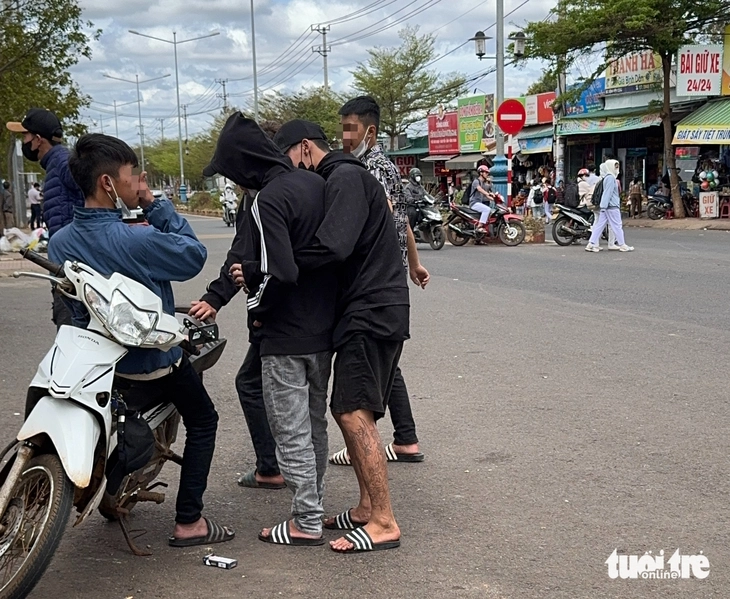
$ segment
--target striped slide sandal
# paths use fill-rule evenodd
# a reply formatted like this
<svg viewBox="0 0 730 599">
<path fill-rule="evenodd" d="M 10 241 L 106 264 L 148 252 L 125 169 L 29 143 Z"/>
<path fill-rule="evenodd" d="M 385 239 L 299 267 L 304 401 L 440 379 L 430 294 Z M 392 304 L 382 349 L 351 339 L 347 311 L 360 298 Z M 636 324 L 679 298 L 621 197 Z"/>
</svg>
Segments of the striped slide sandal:
<svg viewBox="0 0 730 599">
<path fill-rule="evenodd" d="M 392 549 L 400 547 L 400 540 L 375 543 L 364 528 L 357 528 L 343 537 L 352 544 L 352 548 L 345 550 L 340 550 L 332 548 L 336 553 L 358 553 Z"/>
<path fill-rule="evenodd" d="M 289 521 L 285 521 L 273 527 L 270 531 L 269 535 L 264 535 L 263 532 L 258 535 L 259 540 L 272 544 L 294 546 L 319 546 L 325 543 L 323 536 L 317 539 L 292 537 L 290 532 Z"/>
<path fill-rule="evenodd" d="M 386 458 L 388 462 L 415 463 L 423 462 L 425 458 L 424 454 L 420 452 L 413 454 L 408 454 L 396 453 L 393 447 L 393 443 L 389 443 L 385 448 Z M 330 464 L 344 466 L 350 466 L 351 462 L 347 448 L 344 448 L 331 456 L 329 459 Z"/>
<path fill-rule="evenodd" d="M 352 519 L 351 514 L 351 510 L 348 510 L 334 517 L 333 522 L 329 524 L 325 523 L 323 525 L 325 529 L 334 530 L 353 530 L 363 526 L 368 522 L 357 522 Z"/>
</svg>

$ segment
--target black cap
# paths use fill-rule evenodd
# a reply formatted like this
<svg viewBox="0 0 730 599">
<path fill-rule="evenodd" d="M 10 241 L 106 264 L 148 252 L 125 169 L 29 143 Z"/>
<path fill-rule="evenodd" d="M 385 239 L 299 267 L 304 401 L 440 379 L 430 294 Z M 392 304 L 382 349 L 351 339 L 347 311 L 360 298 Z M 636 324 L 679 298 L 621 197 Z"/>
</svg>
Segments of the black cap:
<svg viewBox="0 0 730 599">
<path fill-rule="evenodd" d="M 285 153 L 293 146 L 301 143 L 304 139 L 311 140 L 321 140 L 327 142 L 327 137 L 321 126 L 315 123 L 308 121 L 299 119 L 295 119 L 284 124 L 279 130 L 274 137 L 274 143 Z"/>
<path fill-rule="evenodd" d="M 21 122 L 8 122 L 6 125 L 7 129 L 16 133 L 24 133 L 29 132 L 40 136 L 50 141 L 61 142 L 63 137 L 63 133 L 61 124 L 57 116 L 49 110 L 40 108 L 31 108 Z"/>
</svg>

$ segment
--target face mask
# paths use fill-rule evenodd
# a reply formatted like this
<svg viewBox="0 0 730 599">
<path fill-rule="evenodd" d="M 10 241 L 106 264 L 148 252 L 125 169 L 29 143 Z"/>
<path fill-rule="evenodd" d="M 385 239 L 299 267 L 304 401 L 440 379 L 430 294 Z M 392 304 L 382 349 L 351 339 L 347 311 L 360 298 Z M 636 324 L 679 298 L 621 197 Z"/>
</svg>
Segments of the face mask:
<svg viewBox="0 0 730 599">
<path fill-rule="evenodd" d="M 109 178 L 109 183 L 112 188 L 116 197 L 115 200 L 108 191 L 107 194 L 114 205 L 118 209 L 122 212 L 122 218 L 130 218 L 132 215 L 128 207 L 124 203 L 119 196 L 114 186 L 113 182 Z"/>
<path fill-rule="evenodd" d="M 367 131 L 365 136 L 359 145 L 354 149 L 350 152 L 357 158 L 360 159 L 367 153 L 369 149 L 368 136 Z"/>
<path fill-rule="evenodd" d="M 32 150 L 32 140 L 22 144 L 22 153 L 26 159 L 32 162 L 39 162 L 39 149 Z"/>
<path fill-rule="evenodd" d="M 303 170 L 307 170 L 311 172 L 312 172 L 316 171 L 312 162 L 308 167 L 304 164 L 303 159 L 303 148 L 299 151 L 301 152 L 300 156 L 300 160 L 298 164 L 298 168 Z"/>
<path fill-rule="evenodd" d="M 421 181 L 421 176 L 416 176 L 415 179 L 417 183 L 420 183 Z"/>
</svg>

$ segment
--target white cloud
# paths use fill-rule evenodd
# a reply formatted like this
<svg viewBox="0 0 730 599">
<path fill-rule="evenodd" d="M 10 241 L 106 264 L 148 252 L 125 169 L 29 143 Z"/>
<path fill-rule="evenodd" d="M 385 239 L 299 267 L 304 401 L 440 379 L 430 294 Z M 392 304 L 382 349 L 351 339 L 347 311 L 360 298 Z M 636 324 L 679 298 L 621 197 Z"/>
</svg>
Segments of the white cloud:
<svg viewBox="0 0 730 599">
<path fill-rule="evenodd" d="M 93 60 L 85 60 L 72 70 L 82 90 L 96 101 L 109 104 L 136 100 L 135 86 L 103 78 L 104 72 L 130 79 L 149 79 L 169 73 L 171 77 L 142 86 L 142 114 L 146 135 L 160 135 L 156 117 L 169 117 L 165 122 L 166 137 L 177 129 L 173 45 L 131 35 L 129 29 L 170 40 L 174 29 L 182 40 L 219 30 L 220 36 L 178 45 L 181 103 L 189 105 L 189 130 L 191 135 L 210 125 L 213 114 L 195 114 L 217 109 L 223 101 L 215 96 L 223 91 L 215 79 L 229 79 L 227 90 L 234 105 L 244 105 L 252 100 L 252 69 L 249 2 L 242 0 L 129 0 L 115 4 L 104 0 L 80 0 L 85 16 L 104 30 L 101 39 L 93 44 Z M 346 91 L 352 83 L 351 71 L 367 57 L 367 49 L 377 46 L 392 46 L 398 43 L 397 31 L 406 25 L 418 25 L 424 34 L 439 29 L 436 48 L 440 56 L 463 43 L 477 31 L 494 24 L 494 5 L 480 0 L 443 0 L 429 9 L 412 15 L 408 20 L 382 31 L 377 31 L 425 4 L 427 0 L 382 1 L 375 11 L 370 10 L 345 23 L 333 24 L 327 40 L 333 47 L 329 59 L 329 81 L 336 90 Z M 372 4 L 374 0 L 356 0 L 313 3 L 309 0 L 256 0 L 256 40 L 260 89 L 297 89 L 304 85 L 320 85 L 323 81 L 323 59 L 311 47 L 322 43 L 321 36 L 310 31 L 310 25 L 338 19 Z M 445 72 L 459 71 L 469 76 L 489 69 L 494 63 L 477 61 L 471 42 L 439 61 L 433 67 Z M 526 21 L 545 18 L 554 0 L 531 0 L 505 20 L 507 33 Z M 535 63 L 521 71 L 509 66 L 505 78 L 507 95 L 518 95 L 541 74 L 541 67 Z M 133 143 L 137 138 L 137 107 L 133 104 L 119 108 L 119 136 Z M 113 131 L 113 109 L 95 103 L 85 116 L 98 122 L 102 114 L 106 131 Z M 471 86 L 493 93 L 496 78 L 491 74 Z M 506 0 L 505 13 L 519 6 L 524 0 Z M 370 33 L 369 37 L 347 43 L 341 42 Z M 468 11 L 472 11 L 446 26 L 442 26 Z M 493 40 L 487 52 L 494 53 Z"/>
</svg>

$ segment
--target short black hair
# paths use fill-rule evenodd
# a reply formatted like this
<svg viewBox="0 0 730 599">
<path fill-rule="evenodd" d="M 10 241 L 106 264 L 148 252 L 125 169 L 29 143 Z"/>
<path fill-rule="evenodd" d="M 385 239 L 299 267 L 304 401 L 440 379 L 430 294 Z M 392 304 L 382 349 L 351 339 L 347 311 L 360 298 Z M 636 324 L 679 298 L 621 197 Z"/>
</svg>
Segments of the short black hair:
<svg viewBox="0 0 730 599">
<path fill-rule="evenodd" d="M 330 145 L 327 141 L 319 139 L 314 139 L 316 140 L 309 140 L 311 144 L 312 143 L 322 151 L 326 153 L 330 153 L 331 149 Z"/>
<path fill-rule="evenodd" d="M 374 125 L 379 132 L 380 125 L 380 108 L 375 99 L 370 96 L 359 96 L 345 103 L 339 111 L 339 116 L 349 116 L 354 115 L 358 117 L 361 122 L 367 126 Z"/>
<path fill-rule="evenodd" d="M 595 172 L 596 170 L 596 165 L 594 164 L 590 164 L 587 166 L 587 170 L 590 172 Z"/>
<path fill-rule="evenodd" d="M 33 187 L 38 188 L 40 188 L 40 184 L 38 182 L 34 182 L 33 185 Z"/>
<path fill-rule="evenodd" d="M 279 121 L 271 120 L 265 120 L 261 122 L 260 121 L 259 125 L 263 132 L 272 140 L 281 127 L 281 123 Z"/>
<path fill-rule="evenodd" d="M 79 138 L 69 159 L 69 167 L 73 178 L 86 198 L 95 194 L 98 177 L 104 174 L 117 176 L 121 167 L 130 164 L 133 168 L 138 166 L 137 156 L 129 145 L 117 138 L 97 133 L 85 135 Z"/>
<path fill-rule="evenodd" d="M 5 189 L 9 189 L 10 187 L 10 182 L 8 181 L 4 181 L 3 184 L 3 188 Z"/>
</svg>

